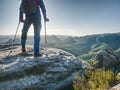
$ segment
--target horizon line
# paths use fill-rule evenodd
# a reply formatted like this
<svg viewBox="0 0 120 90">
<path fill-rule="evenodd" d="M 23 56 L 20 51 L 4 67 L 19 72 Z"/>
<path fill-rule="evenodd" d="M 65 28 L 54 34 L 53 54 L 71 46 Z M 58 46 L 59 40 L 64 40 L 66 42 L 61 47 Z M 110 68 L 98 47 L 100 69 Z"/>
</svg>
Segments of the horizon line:
<svg viewBox="0 0 120 90">
<path fill-rule="evenodd" d="M 79 37 L 83 36 L 81 37 L 86 36 L 96 35 L 105 34 L 115 34 L 120 33 L 120 32 L 117 32 L 113 33 L 100 33 L 92 34 L 80 35 L 70 35 L 58 34 L 47 34 L 47 36 L 68 36 Z M 0 34 L 0 36 L 14 36 L 14 34 Z M 35 36 L 33 35 L 26 35 L 29 36 Z M 21 36 L 19 33 L 17 36 Z M 44 34 L 39 35 L 42 36 L 44 36 Z"/>
</svg>

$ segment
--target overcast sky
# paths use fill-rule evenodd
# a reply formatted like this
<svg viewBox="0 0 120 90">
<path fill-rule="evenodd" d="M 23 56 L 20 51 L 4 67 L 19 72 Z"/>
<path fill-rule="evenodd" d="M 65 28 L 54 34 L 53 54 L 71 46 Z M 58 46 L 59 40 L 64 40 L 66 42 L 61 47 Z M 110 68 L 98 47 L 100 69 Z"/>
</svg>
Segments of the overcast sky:
<svg viewBox="0 0 120 90">
<path fill-rule="evenodd" d="M 120 32 L 120 0 L 44 0 L 47 11 L 47 16 L 50 18 L 50 22 L 47 23 L 47 34 L 52 35 L 70 35 L 79 36 L 95 34 L 106 33 L 113 33 Z M 5 35 L 14 34 L 17 27 L 19 16 L 19 10 L 20 0 L 0 0 L 0 35 Z M 33 28 L 31 25 L 28 35 L 33 35 Z M 22 22 L 20 25 L 18 34 L 21 34 L 22 24 L 23 26 Z M 44 25 L 41 31 L 41 34 L 44 34 Z"/>
</svg>

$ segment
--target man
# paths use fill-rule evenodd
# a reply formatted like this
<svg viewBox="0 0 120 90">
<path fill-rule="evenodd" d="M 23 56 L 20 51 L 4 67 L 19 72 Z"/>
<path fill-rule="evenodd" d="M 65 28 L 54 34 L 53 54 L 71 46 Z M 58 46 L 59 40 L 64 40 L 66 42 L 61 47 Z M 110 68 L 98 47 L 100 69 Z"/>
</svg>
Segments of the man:
<svg viewBox="0 0 120 90">
<path fill-rule="evenodd" d="M 35 12 L 31 13 L 25 13 L 26 18 L 25 19 L 24 21 L 23 18 L 23 13 L 24 13 L 20 7 L 20 22 L 22 22 L 25 24 L 23 26 L 21 38 L 22 52 L 26 52 L 26 46 L 25 48 L 26 43 L 27 35 L 28 30 L 31 24 L 33 24 L 34 28 L 34 56 L 42 56 L 39 51 L 40 42 L 40 38 L 41 24 L 41 18 L 40 9 L 41 9 L 44 19 L 44 21 L 49 21 L 49 17 L 48 19 L 46 15 L 46 10 L 43 0 L 35 0 L 35 3 L 37 7 L 37 10 Z"/>
</svg>

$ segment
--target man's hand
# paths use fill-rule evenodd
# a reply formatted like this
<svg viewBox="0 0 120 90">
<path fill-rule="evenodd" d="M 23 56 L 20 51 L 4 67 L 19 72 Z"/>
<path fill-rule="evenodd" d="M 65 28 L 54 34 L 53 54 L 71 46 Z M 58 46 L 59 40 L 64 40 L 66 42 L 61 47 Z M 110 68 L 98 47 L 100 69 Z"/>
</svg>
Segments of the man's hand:
<svg viewBox="0 0 120 90">
<path fill-rule="evenodd" d="M 49 18 L 45 17 L 45 21 L 49 22 Z"/>
</svg>

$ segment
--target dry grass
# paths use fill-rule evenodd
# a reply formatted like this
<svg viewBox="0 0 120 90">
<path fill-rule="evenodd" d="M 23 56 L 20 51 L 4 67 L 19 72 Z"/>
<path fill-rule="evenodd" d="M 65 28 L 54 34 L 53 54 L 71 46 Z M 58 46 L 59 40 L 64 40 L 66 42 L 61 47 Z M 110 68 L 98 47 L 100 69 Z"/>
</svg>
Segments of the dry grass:
<svg viewBox="0 0 120 90">
<path fill-rule="evenodd" d="M 84 76 L 80 76 L 77 72 L 75 75 L 75 79 L 77 79 L 73 82 L 73 86 L 75 90 L 105 90 L 109 88 L 111 83 L 115 82 L 116 81 L 116 77 L 113 71 L 114 70 L 109 70 L 105 71 L 104 69 L 98 69 L 95 71 L 86 71 L 87 78 Z"/>
</svg>

